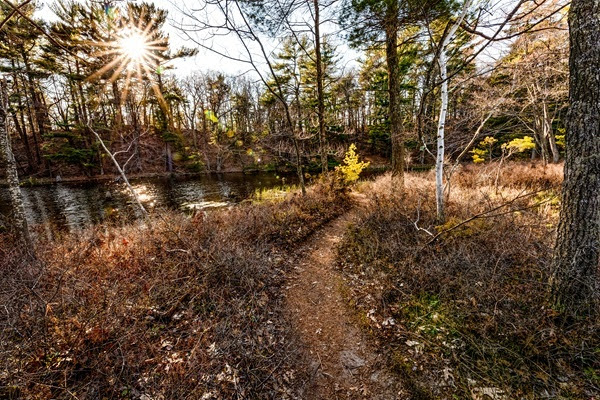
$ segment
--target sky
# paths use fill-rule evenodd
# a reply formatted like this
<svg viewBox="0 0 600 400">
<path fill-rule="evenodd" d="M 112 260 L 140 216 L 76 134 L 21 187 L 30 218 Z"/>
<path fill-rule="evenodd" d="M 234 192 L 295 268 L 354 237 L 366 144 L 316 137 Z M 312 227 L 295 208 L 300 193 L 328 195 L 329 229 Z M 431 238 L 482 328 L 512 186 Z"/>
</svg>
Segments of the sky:
<svg viewBox="0 0 600 400">
<path fill-rule="evenodd" d="M 247 74 L 250 68 L 247 64 L 233 61 L 208 50 L 199 48 L 199 53 L 195 56 L 173 61 L 171 65 L 175 74 L 179 76 L 184 76 L 197 71 L 206 71 L 211 70 L 233 75 Z M 146 0 L 147 3 L 153 3 L 157 6 L 168 11 L 169 17 L 164 29 L 169 35 L 172 49 L 183 47 L 198 48 L 197 44 L 184 35 L 176 27 L 189 20 L 181 10 L 188 11 L 199 4 L 202 0 Z M 360 52 L 350 49 L 339 39 L 336 43 L 342 55 L 342 65 L 346 68 L 352 68 L 358 66 L 358 59 L 362 56 Z M 219 51 L 234 55 L 240 46 L 236 39 L 229 37 L 219 37 L 218 40 L 213 40 L 209 45 Z M 55 0 L 39 0 L 41 7 L 37 12 L 36 16 L 48 21 L 53 21 L 57 19 L 50 6 Z M 264 40 L 272 52 L 277 47 L 278 42 L 271 40 Z M 324 27 L 324 34 L 328 34 L 328 28 Z M 195 40 L 202 40 L 197 35 Z M 335 29 L 330 26 L 329 31 Z M 131 1 L 140 3 L 142 1 Z"/>
<path fill-rule="evenodd" d="M 242 66 L 230 62 L 226 62 L 220 57 L 207 51 L 201 51 L 198 55 L 181 60 L 176 60 L 173 62 L 174 72 L 178 75 L 187 75 L 196 70 L 217 70 L 233 74 L 241 72 Z M 153 3 L 159 7 L 165 9 L 169 12 L 169 22 L 165 25 L 164 30 L 169 34 L 171 46 L 176 49 L 182 47 L 196 47 L 194 44 L 183 38 L 178 30 L 173 26 L 182 16 L 175 7 L 169 1 L 161 0 L 147 1 Z M 51 0 L 42 0 L 43 6 L 35 15 L 45 20 L 52 21 L 57 19 L 56 15 L 52 12 L 50 5 L 55 1 Z"/>
<path fill-rule="evenodd" d="M 227 74 L 234 75 L 247 73 L 250 69 L 249 65 L 228 59 L 208 50 L 200 48 L 196 56 L 181 60 L 174 60 L 172 66 L 177 76 L 184 76 L 196 71 L 205 71 L 210 70 L 223 72 Z M 182 10 L 189 12 L 203 4 L 202 0 L 145 0 L 169 11 L 169 20 L 163 29 L 169 34 L 172 48 L 186 47 L 197 48 L 197 44 L 189 40 L 177 27 L 183 22 L 189 22 L 189 19 Z M 241 45 L 234 37 L 221 36 L 211 41 L 205 41 L 203 37 L 190 33 L 196 40 L 223 53 L 235 56 L 240 54 Z M 346 69 L 359 67 L 360 52 L 349 48 L 339 36 L 334 42 L 341 57 L 341 65 Z M 500 56 L 503 50 L 507 47 L 507 43 L 491 46 L 484 51 L 478 61 L 478 65 L 492 62 Z M 37 4 L 42 4 L 36 15 L 50 21 L 57 19 L 50 6 L 55 0 L 39 0 Z M 493 12 L 497 18 L 502 18 L 503 11 L 511 8 L 515 0 L 500 0 L 491 2 L 495 8 Z M 329 23 L 322 28 L 323 34 L 331 33 L 338 29 L 336 25 Z M 265 44 L 269 51 L 273 51 L 277 48 L 278 42 L 271 40 L 265 40 Z M 252 50 L 257 52 L 256 47 Z"/>
</svg>

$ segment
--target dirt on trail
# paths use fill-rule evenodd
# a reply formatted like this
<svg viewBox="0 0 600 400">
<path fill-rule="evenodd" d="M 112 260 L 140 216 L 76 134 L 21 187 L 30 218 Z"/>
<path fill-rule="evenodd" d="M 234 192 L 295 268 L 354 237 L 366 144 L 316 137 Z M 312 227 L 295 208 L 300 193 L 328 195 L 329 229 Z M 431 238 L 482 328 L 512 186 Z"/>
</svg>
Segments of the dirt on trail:
<svg viewBox="0 0 600 400">
<path fill-rule="evenodd" d="M 330 223 L 311 237 L 298 253 L 295 270 L 290 277 L 287 298 L 288 311 L 310 358 L 310 379 L 303 395 L 303 399 L 409 399 L 410 395 L 403 388 L 397 377 L 386 371 L 384 356 L 378 354 L 368 343 L 368 339 L 356 324 L 356 319 L 349 311 L 343 296 L 345 282 L 335 266 L 337 246 L 348 226 L 356 216 L 358 207 L 364 206 L 366 200 L 354 195 L 357 205 L 348 212 Z"/>
</svg>

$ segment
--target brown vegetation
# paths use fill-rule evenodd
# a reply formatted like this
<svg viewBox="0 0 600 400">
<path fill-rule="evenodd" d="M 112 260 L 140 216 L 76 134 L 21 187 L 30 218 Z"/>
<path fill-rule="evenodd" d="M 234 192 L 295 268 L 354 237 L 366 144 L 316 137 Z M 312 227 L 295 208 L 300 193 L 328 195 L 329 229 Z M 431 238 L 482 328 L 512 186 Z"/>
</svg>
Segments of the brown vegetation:
<svg viewBox="0 0 600 400">
<path fill-rule="evenodd" d="M 0 398 L 138 398 L 149 399 L 204 398 L 291 398 L 304 378 L 303 361 L 288 322 L 282 313 L 282 287 L 287 266 L 283 254 L 324 223 L 340 214 L 349 204 L 346 195 L 316 186 L 304 197 L 294 196 L 278 203 L 242 206 L 189 218 L 176 214 L 157 216 L 147 225 L 132 225 L 122 228 L 95 228 L 53 243 L 42 243 L 38 248 L 40 266 L 27 266 L 22 260 L 20 250 L 3 237 L 0 247 L 0 267 L 4 277 L 0 289 L 1 318 L 0 369 Z"/>
<path fill-rule="evenodd" d="M 386 352 L 391 366 L 406 379 L 416 398 L 530 399 L 545 398 L 593 398 L 600 393 L 599 321 L 579 322 L 567 327 L 561 325 L 558 313 L 549 306 L 549 283 L 554 232 L 558 211 L 557 191 L 561 180 L 559 168 L 545 168 L 523 164 L 508 164 L 500 173 L 499 190 L 495 190 L 495 165 L 466 168 L 456 177 L 448 206 L 448 223 L 436 227 L 432 176 L 412 174 L 407 177 L 407 191 L 403 199 L 390 197 L 389 178 L 381 178 L 363 189 L 372 195 L 373 206 L 364 211 L 356 225 L 348 232 L 339 250 L 340 266 L 352 291 L 347 297 L 356 310 L 358 320 Z M 474 215 L 480 215 L 465 224 Z"/>
</svg>

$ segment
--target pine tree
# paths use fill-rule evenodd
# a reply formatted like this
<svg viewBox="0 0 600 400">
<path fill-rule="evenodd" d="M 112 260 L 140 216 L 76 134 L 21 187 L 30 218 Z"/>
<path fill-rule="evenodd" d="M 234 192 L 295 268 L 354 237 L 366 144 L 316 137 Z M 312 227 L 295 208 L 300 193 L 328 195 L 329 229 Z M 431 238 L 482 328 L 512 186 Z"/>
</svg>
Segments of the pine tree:
<svg viewBox="0 0 600 400">
<path fill-rule="evenodd" d="M 599 264 L 600 260 L 600 163 L 598 159 L 600 155 L 600 112 L 598 108 L 600 89 L 598 74 L 600 70 L 600 43 L 597 39 L 600 35 L 600 0 L 573 0 L 569 13 L 570 41 L 570 55 L 569 68 L 570 72 L 569 115 L 567 125 L 565 175 L 557 240 L 554 255 L 554 275 L 552 285 L 555 306 L 569 317 L 587 315 L 598 311 L 600 288 Z"/>
</svg>

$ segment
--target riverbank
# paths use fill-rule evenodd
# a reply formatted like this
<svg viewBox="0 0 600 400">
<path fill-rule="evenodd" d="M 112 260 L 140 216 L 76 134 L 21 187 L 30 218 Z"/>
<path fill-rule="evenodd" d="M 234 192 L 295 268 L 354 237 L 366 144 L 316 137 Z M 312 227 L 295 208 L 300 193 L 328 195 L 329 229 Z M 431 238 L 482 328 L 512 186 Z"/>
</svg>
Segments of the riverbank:
<svg viewBox="0 0 600 400">
<path fill-rule="evenodd" d="M 33 263 L 7 235 L 0 234 L 0 272 L 6 277 L 0 284 L 0 304 L 7 306 L 0 318 L 0 397 L 13 398 L 200 398 L 335 398 L 504 399 L 565 398 L 590 399 L 598 396 L 600 330 L 597 318 L 564 326 L 547 298 L 552 241 L 559 206 L 557 198 L 563 167 L 510 163 L 499 169 L 497 163 L 461 168 L 454 176 L 445 225 L 436 222 L 433 173 L 411 173 L 406 176 L 406 190 L 399 197 L 387 174 L 358 184 L 354 195 L 327 180 L 310 187 L 305 197 L 294 191 L 283 198 L 187 216 L 174 212 L 155 213 L 146 223 L 135 222 L 119 227 L 100 225 L 52 240 L 37 240 L 38 261 Z"/>
<path fill-rule="evenodd" d="M 331 185 L 325 182 L 309 188 L 306 197 L 290 194 L 286 199 L 254 205 L 247 204 L 190 218 L 178 213 L 160 213 L 144 224 L 135 223 L 122 227 L 99 226 L 52 241 L 39 241 L 37 245 L 38 262 L 31 263 L 7 235 L 0 235 L 0 272 L 7 277 L 0 282 L 0 303 L 5 306 L 0 322 L 0 398 L 7 398 L 167 398 L 302 398 L 303 384 L 308 378 L 302 346 L 283 308 L 287 276 L 294 267 L 289 258 L 313 232 L 348 209 L 351 203 L 345 192 L 330 190 Z"/>
<path fill-rule="evenodd" d="M 127 178 L 131 180 L 150 179 L 159 178 L 163 179 L 170 178 L 178 178 L 189 179 L 213 175 L 242 174 L 246 174 L 250 175 L 259 173 L 270 172 L 278 172 L 273 170 L 249 169 L 234 169 L 218 172 L 175 172 L 171 173 L 167 172 L 138 173 L 132 174 L 127 174 Z M 123 180 L 119 174 L 104 174 L 106 175 L 80 176 L 49 178 L 45 177 L 41 178 L 29 178 L 21 180 L 21 186 L 36 186 L 51 185 L 59 183 L 72 184 L 98 183 L 109 182 L 117 182 Z M 0 186 L 6 186 L 7 182 L 4 180 L 0 180 Z M 291 174 L 294 171 L 278 171 L 282 173 Z"/>
<path fill-rule="evenodd" d="M 132 201 L 131 194 L 122 182 L 111 180 L 95 182 L 82 181 L 78 182 L 42 185 L 24 185 L 21 190 L 25 206 L 26 217 L 35 232 L 41 231 L 45 235 L 50 231 L 63 231 L 72 232 L 90 227 L 95 224 L 123 225 L 140 216 L 137 207 Z M 228 207 L 250 199 L 264 197 L 273 191 L 284 191 L 296 184 L 296 174 L 290 174 L 257 172 L 252 174 L 237 173 L 192 175 L 177 175 L 170 177 L 150 175 L 132 177 L 131 184 L 146 209 L 152 213 L 158 213 L 167 210 L 191 213 L 207 209 Z M 6 192 L 0 188 L 0 226 L 10 222 L 9 218 L 2 220 L 1 216 L 9 217 L 10 209 Z"/>
<path fill-rule="evenodd" d="M 263 173 L 270 173 L 290 175 L 296 174 L 295 168 L 250 168 L 228 169 L 218 172 L 214 171 L 194 172 L 163 172 L 141 173 L 127 174 L 128 179 L 133 180 L 161 178 L 189 179 L 214 175 L 244 174 L 251 175 Z M 99 183 L 108 182 L 117 182 L 121 180 L 120 174 L 104 174 L 106 175 L 56 177 L 52 178 L 44 177 L 40 178 L 28 177 L 20 181 L 21 186 L 26 186 L 30 187 L 35 186 L 53 185 L 58 183 L 73 184 Z M 364 169 L 365 174 L 372 174 L 383 173 L 389 169 L 389 165 L 384 164 L 372 165 Z M 305 169 L 305 172 L 311 175 L 318 175 L 321 170 L 317 168 Z M 5 179 L 0 179 L 0 187 L 6 187 L 7 183 Z"/>
</svg>

